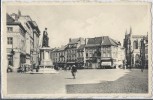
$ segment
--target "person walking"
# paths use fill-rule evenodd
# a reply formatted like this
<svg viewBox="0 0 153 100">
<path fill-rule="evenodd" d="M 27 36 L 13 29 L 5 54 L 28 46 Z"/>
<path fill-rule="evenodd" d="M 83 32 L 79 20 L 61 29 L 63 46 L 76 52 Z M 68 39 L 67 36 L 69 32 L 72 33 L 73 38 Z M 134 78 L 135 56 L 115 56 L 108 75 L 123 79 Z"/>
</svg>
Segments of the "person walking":
<svg viewBox="0 0 153 100">
<path fill-rule="evenodd" d="M 77 68 L 74 64 L 71 69 L 71 72 L 74 80 L 76 77 Z"/>
</svg>

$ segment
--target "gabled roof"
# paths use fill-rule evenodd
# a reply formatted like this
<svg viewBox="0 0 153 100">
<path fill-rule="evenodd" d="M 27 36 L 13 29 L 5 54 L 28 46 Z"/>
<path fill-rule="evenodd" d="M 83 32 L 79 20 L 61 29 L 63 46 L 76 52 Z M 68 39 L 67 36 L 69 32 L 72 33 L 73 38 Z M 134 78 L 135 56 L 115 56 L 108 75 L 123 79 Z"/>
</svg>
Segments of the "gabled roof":
<svg viewBox="0 0 153 100">
<path fill-rule="evenodd" d="M 54 52 L 59 50 L 59 48 L 53 48 L 52 51 Z"/>
<path fill-rule="evenodd" d="M 95 44 L 101 44 L 102 40 L 102 37 L 95 37 Z"/>
<path fill-rule="evenodd" d="M 108 36 L 102 36 L 102 37 L 88 38 L 88 41 L 86 47 L 90 46 L 94 46 L 107 45 L 112 45 L 116 46 L 119 45 L 118 41 L 117 41 L 113 39 Z"/>
<path fill-rule="evenodd" d="M 111 38 L 109 38 L 110 42 L 109 46 L 110 45 L 119 45 L 119 43 L 115 40 Z"/>
<path fill-rule="evenodd" d="M 26 31 L 22 24 L 20 23 L 22 22 L 16 21 L 8 14 L 7 14 L 6 18 L 7 16 L 7 25 L 19 25 L 19 28 L 20 26 L 25 33 Z"/>
<path fill-rule="evenodd" d="M 79 50 L 83 50 L 85 46 L 85 44 L 83 44 L 79 46 L 78 49 Z"/>
<path fill-rule="evenodd" d="M 8 13 L 6 17 L 7 17 L 7 23 L 11 23 L 15 21 Z"/>
<path fill-rule="evenodd" d="M 67 45 L 63 46 L 62 46 L 57 50 L 60 51 L 64 51 L 66 49 Z"/>
<path fill-rule="evenodd" d="M 37 30 L 38 32 L 39 33 L 40 33 L 40 31 L 38 27 L 38 26 L 35 21 L 28 21 L 28 22 L 31 26 L 33 28 Z M 39 35 L 41 34 L 37 34 Z"/>
<path fill-rule="evenodd" d="M 71 41 L 67 44 L 75 44 L 79 42 L 80 40 L 80 38 L 73 38 L 75 39 L 71 39 Z"/>
</svg>

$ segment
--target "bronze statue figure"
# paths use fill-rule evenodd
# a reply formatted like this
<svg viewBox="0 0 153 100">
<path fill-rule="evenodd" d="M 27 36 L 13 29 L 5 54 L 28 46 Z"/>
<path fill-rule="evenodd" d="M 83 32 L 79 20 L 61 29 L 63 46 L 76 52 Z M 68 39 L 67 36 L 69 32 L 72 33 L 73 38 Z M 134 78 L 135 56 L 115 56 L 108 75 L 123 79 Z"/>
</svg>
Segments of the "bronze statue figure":
<svg viewBox="0 0 153 100">
<path fill-rule="evenodd" d="M 43 33 L 43 34 L 42 47 L 49 47 L 48 43 L 49 39 L 48 36 L 47 29 L 46 27 Z"/>
</svg>

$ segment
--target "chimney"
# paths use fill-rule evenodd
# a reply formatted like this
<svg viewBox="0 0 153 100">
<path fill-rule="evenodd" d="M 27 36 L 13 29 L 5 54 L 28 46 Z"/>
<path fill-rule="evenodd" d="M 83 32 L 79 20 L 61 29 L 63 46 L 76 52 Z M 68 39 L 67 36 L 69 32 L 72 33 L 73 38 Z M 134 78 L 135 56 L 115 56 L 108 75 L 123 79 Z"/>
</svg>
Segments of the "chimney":
<svg viewBox="0 0 153 100">
<path fill-rule="evenodd" d="M 18 21 L 18 17 L 19 18 L 17 14 L 13 13 L 12 15 L 11 13 L 11 17 L 16 21 Z"/>
<path fill-rule="evenodd" d="M 69 42 L 71 42 L 71 38 L 69 38 Z"/>
<path fill-rule="evenodd" d="M 20 18 L 21 14 L 21 11 L 19 9 L 18 11 L 18 15 Z"/>
<path fill-rule="evenodd" d="M 19 18 L 18 15 L 15 15 L 15 21 L 18 21 Z"/>
</svg>

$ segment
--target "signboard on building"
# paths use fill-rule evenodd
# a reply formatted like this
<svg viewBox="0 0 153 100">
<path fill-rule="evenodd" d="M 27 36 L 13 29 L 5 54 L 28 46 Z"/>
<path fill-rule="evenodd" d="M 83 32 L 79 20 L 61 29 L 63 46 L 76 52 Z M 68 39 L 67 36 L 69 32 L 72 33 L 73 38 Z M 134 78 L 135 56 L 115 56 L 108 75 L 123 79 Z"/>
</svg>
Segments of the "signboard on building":
<svg viewBox="0 0 153 100">
<path fill-rule="evenodd" d="M 102 62 L 101 65 L 104 66 L 111 66 L 111 62 L 109 61 L 105 62 Z"/>
</svg>

